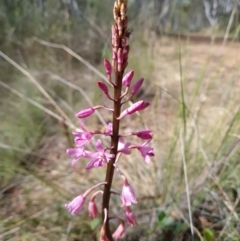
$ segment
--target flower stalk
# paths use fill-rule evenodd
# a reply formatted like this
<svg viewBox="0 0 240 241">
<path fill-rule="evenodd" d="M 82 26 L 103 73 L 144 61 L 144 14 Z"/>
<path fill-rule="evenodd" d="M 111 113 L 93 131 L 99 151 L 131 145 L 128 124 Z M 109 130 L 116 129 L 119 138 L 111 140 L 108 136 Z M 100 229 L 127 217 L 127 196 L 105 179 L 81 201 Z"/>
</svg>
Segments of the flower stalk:
<svg viewBox="0 0 240 241">
<path fill-rule="evenodd" d="M 115 22 L 112 28 L 112 47 L 113 55 L 112 61 L 113 69 L 115 73 L 114 94 L 114 109 L 113 116 L 112 120 L 113 128 L 111 139 L 111 145 L 113 148 L 110 154 L 114 154 L 114 158 L 108 163 L 105 181 L 107 183 L 104 188 L 103 198 L 102 205 L 102 210 L 109 210 L 109 204 L 111 193 L 111 189 L 114 172 L 114 164 L 116 160 L 118 148 L 120 121 L 118 118 L 121 112 L 121 103 L 122 89 L 123 75 L 124 71 L 127 66 L 128 62 L 128 51 L 126 47 L 127 37 L 127 18 L 126 14 L 127 8 L 127 1 L 117 0 L 114 5 L 113 12 Z M 111 232 L 109 226 L 109 220 L 107 219 L 105 226 L 106 230 L 106 234 L 109 240 L 113 240 Z M 130 78 L 133 77 L 131 73 Z M 102 218 L 104 221 L 104 214 Z"/>
<path fill-rule="evenodd" d="M 117 154 L 119 136 L 120 120 L 117 119 L 121 112 L 121 102 L 120 95 L 121 97 L 122 84 L 123 70 L 119 72 L 118 69 L 115 73 L 114 99 L 117 101 L 114 104 L 113 121 L 112 119 L 113 126 L 113 130 L 111 140 L 111 146 L 113 147 L 111 153 L 112 154 L 116 155 Z M 114 164 L 116 159 L 115 156 L 108 164 L 107 169 L 106 176 L 105 180 L 107 184 L 105 185 L 104 190 L 103 196 L 102 207 L 103 211 L 105 209 L 109 210 L 109 204 L 111 193 L 111 189 L 114 172 Z M 109 221 L 108 218 L 105 225 L 106 231 L 106 236 L 110 239 L 108 240 L 113 240 L 111 236 L 111 232 L 109 226 Z M 114 68 L 116 71 L 116 62 Z M 104 220 L 104 215 L 103 218 Z"/>
<path fill-rule="evenodd" d="M 120 133 L 120 124 L 127 115 L 131 115 L 148 107 L 149 103 L 142 100 L 135 103 L 121 112 L 121 107 L 127 102 L 122 100 L 126 96 L 126 100 L 131 100 L 140 88 L 143 82 L 143 78 L 140 79 L 131 87 L 132 80 L 134 76 L 134 71 L 130 71 L 124 77 L 124 72 L 128 64 L 128 55 L 130 49 L 128 43 L 128 29 L 127 6 L 127 0 L 116 0 L 113 9 L 114 23 L 112 27 L 112 63 L 105 59 L 104 62 L 105 70 L 109 84 L 113 90 L 113 95 L 110 95 L 110 90 L 106 84 L 102 82 L 97 83 L 99 88 L 106 98 L 112 102 L 113 109 L 102 105 L 98 105 L 93 107 L 88 108 L 77 113 L 76 118 L 83 119 L 92 116 L 97 109 L 103 109 L 112 112 L 112 123 L 109 123 L 104 131 L 95 130 L 91 131 L 87 130 L 82 122 L 80 123 L 81 131 L 73 131 L 75 147 L 67 149 L 67 154 L 73 157 L 72 164 L 72 168 L 81 159 L 90 159 L 84 169 L 89 170 L 93 168 L 100 168 L 105 165 L 107 166 L 105 181 L 98 184 L 89 189 L 82 195 L 78 196 L 65 206 L 69 211 L 73 215 L 79 214 L 85 202 L 87 197 L 94 188 L 104 185 L 103 191 L 96 191 L 90 199 L 88 207 L 90 217 L 96 218 L 98 214 L 98 210 L 95 201 L 95 197 L 98 193 L 102 193 L 102 225 L 100 233 L 100 241 L 112 241 L 123 237 L 125 230 L 125 223 L 124 219 L 117 217 L 121 222 L 114 234 L 110 228 L 111 210 L 109 205 L 111 194 L 118 194 L 120 200 L 123 208 L 125 209 L 126 220 L 132 227 L 138 224 L 135 216 L 130 208 L 131 205 L 137 203 L 137 199 L 133 188 L 120 170 L 119 161 L 123 155 L 130 155 L 132 150 L 137 150 L 144 159 L 147 164 L 150 162 L 150 157 L 154 156 L 153 148 L 148 145 L 152 138 L 151 130 L 133 131 L 129 133 Z M 96 152 L 91 152 L 85 148 L 92 140 L 93 135 L 99 135 L 106 136 L 111 138 L 109 146 L 103 146 L 101 139 L 98 139 L 95 144 Z M 112 185 L 115 169 L 117 174 L 123 179 L 123 186 L 121 194 L 112 190 Z M 142 144 L 133 144 L 123 139 L 130 136 L 136 136 L 142 140 L 147 140 Z"/>
</svg>

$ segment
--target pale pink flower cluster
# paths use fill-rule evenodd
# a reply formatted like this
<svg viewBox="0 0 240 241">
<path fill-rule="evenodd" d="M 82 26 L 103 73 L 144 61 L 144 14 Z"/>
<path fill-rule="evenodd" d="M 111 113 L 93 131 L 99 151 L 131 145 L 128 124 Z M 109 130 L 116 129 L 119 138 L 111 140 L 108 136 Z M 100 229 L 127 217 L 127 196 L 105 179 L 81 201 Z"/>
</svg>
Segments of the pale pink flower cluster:
<svg viewBox="0 0 240 241">
<path fill-rule="evenodd" d="M 109 145 L 105 146 L 100 138 L 96 138 L 95 151 L 93 152 L 87 148 L 90 142 L 92 142 L 93 137 L 101 136 L 112 137 L 113 133 L 113 123 L 109 123 L 106 127 L 104 131 L 91 131 L 87 130 L 82 122 L 80 122 L 80 130 L 73 131 L 75 147 L 67 149 L 67 154 L 72 156 L 71 166 L 74 167 L 77 161 L 87 159 L 88 161 L 85 167 L 88 170 L 106 165 L 112 160 L 114 164 L 115 169 L 123 180 L 123 185 L 120 197 L 125 213 L 126 220 L 131 226 L 135 226 L 137 223 L 136 218 L 131 209 L 130 206 L 137 203 L 136 195 L 133 188 L 129 183 L 126 177 L 122 173 L 117 165 L 121 154 L 128 155 L 135 149 L 139 152 L 146 164 L 150 163 L 150 158 L 154 155 L 153 148 L 149 146 L 149 143 L 152 139 L 152 134 L 151 130 L 134 131 L 129 133 L 120 133 L 118 137 L 118 146 L 116 154 L 113 152 L 113 148 Z M 137 93 L 143 82 L 142 78 L 130 87 L 134 76 L 134 71 L 130 71 L 122 78 L 122 85 L 125 89 L 121 96 L 121 100 L 126 99 L 123 104 L 130 100 Z M 72 215 L 76 215 L 79 214 L 85 202 L 87 196 L 97 187 L 107 183 L 101 183 L 89 189 L 83 194 L 76 197 L 65 206 Z M 118 121 L 123 121 L 124 117 L 128 115 L 131 115 L 148 107 L 150 103 L 140 100 L 124 110 L 121 113 L 116 119 Z M 96 106 L 85 109 L 76 114 L 76 118 L 83 119 L 93 115 L 96 109 L 105 109 L 109 111 L 113 111 L 112 109 L 101 105 Z M 96 191 L 91 197 L 88 206 L 89 217 L 96 218 L 98 214 L 98 209 L 94 199 L 99 193 L 103 194 L 103 191 Z M 119 219 L 121 223 L 113 234 L 113 238 L 118 239 L 124 236 L 125 224 L 123 219 Z M 98 82 L 98 87 L 108 99 L 114 102 L 115 100 L 110 95 L 108 86 L 102 82 Z M 112 66 L 108 60 L 104 60 L 104 65 L 109 82 L 113 87 L 114 85 L 111 80 Z M 135 136 L 145 141 L 141 144 L 134 144 L 125 140 L 128 136 Z M 104 240 L 104 234 L 101 239 Z"/>
</svg>

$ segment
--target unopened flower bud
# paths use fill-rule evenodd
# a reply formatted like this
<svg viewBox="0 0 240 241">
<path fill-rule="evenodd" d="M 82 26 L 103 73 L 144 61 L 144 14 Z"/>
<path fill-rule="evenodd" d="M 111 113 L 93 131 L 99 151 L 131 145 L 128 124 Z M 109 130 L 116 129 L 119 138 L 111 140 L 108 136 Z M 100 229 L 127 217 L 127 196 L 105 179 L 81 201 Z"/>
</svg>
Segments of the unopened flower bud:
<svg viewBox="0 0 240 241">
<path fill-rule="evenodd" d="M 119 120 L 126 116 L 126 115 L 135 113 L 136 112 L 144 109 L 149 106 L 149 103 L 147 102 L 143 102 L 145 101 L 141 100 L 135 103 L 131 106 L 122 112 L 118 118 L 117 119 Z"/>
<path fill-rule="evenodd" d="M 128 222 L 131 226 L 136 226 L 137 224 L 136 218 L 132 211 L 129 207 L 126 207 L 126 218 Z"/>
<path fill-rule="evenodd" d="M 114 52 L 112 52 L 112 64 L 114 67 L 115 62 L 117 59 L 117 54 Z"/>
<path fill-rule="evenodd" d="M 112 39 L 112 46 L 116 48 L 119 47 L 120 40 L 118 36 Z"/>
<path fill-rule="evenodd" d="M 117 54 L 117 58 L 118 62 L 117 60 L 118 64 L 122 64 L 123 62 L 123 50 L 120 48 L 119 47 Z"/>
<path fill-rule="evenodd" d="M 114 25 L 113 24 L 111 29 L 112 35 L 112 37 L 115 36 L 115 35 L 117 32 L 116 26 Z"/>
<path fill-rule="evenodd" d="M 123 22 L 120 17 L 118 17 L 117 22 L 117 27 L 120 38 L 122 36 L 123 26 Z"/>
<path fill-rule="evenodd" d="M 132 81 L 134 75 L 134 71 L 131 71 L 129 72 L 124 76 L 122 81 L 122 85 L 128 87 L 131 85 L 131 81 Z"/>
<path fill-rule="evenodd" d="M 106 84 L 102 82 L 98 82 L 98 86 L 104 93 L 105 94 L 107 95 L 108 93 L 108 88 Z"/>
<path fill-rule="evenodd" d="M 104 63 L 105 69 L 107 75 L 111 75 L 112 71 L 112 67 L 110 62 L 106 59 L 104 59 Z"/>
<path fill-rule="evenodd" d="M 113 16 L 115 21 L 117 21 L 117 20 L 119 13 L 119 7 L 117 3 L 117 2 L 114 3 L 113 12 Z"/>
<path fill-rule="evenodd" d="M 135 95 L 142 85 L 144 80 L 142 77 L 141 79 L 140 79 L 133 85 L 132 90 L 132 95 Z"/>
<path fill-rule="evenodd" d="M 124 20 L 126 13 L 126 7 L 124 3 L 122 3 L 120 9 L 120 11 L 121 19 Z"/>
<path fill-rule="evenodd" d="M 118 48 L 117 47 L 113 47 L 113 49 L 112 47 L 113 53 L 117 54 Z"/>
<path fill-rule="evenodd" d="M 90 116 L 91 115 L 95 112 L 95 109 L 93 108 L 89 108 L 84 110 L 83 110 L 76 114 L 76 117 L 79 118 L 85 118 Z"/>
<path fill-rule="evenodd" d="M 149 103 L 148 102 L 144 102 L 143 104 L 139 106 L 138 111 L 140 111 L 148 107 L 149 105 Z"/>
<path fill-rule="evenodd" d="M 152 139 L 152 136 L 151 132 L 153 131 L 149 130 L 143 130 L 145 131 L 134 132 L 133 134 L 142 139 L 147 140 Z"/>
<path fill-rule="evenodd" d="M 142 110 L 148 106 L 150 104 L 147 102 L 143 102 L 145 101 L 141 100 L 135 103 L 127 109 L 128 114 L 132 114 L 137 111 Z"/>
<path fill-rule="evenodd" d="M 120 7 L 123 0 L 117 0 L 117 3 L 119 7 Z"/>
<path fill-rule="evenodd" d="M 123 50 L 120 48 L 119 47 L 117 54 L 117 59 L 118 67 L 118 71 L 122 71 L 123 59 Z"/>
<path fill-rule="evenodd" d="M 90 200 L 89 203 L 88 208 L 89 216 L 93 218 L 97 218 L 96 217 L 98 213 L 98 210 L 96 205 L 94 201 L 95 200 Z"/>
</svg>

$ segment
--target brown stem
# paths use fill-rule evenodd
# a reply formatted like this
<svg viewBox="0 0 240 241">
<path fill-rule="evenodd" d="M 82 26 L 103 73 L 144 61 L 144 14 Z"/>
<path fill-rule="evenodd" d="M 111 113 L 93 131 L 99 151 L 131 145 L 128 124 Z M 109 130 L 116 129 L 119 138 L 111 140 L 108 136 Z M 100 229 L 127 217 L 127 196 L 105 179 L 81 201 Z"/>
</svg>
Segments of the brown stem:
<svg viewBox="0 0 240 241">
<path fill-rule="evenodd" d="M 110 153 L 115 155 L 115 158 L 114 158 L 108 163 L 107 168 L 106 176 L 105 180 L 107 183 L 104 187 L 103 199 L 102 206 L 102 212 L 103 216 L 102 218 L 104 221 L 104 209 L 107 209 L 109 215 L 109 204 L 111 192 L 112 181 L 114 173 L 114 164 L 116 160 L 118 143 L 119 135 L 120 120 L 117 120 L 117 118 L 120 114 L 121 110 L 121 100 L 120 96 L 121 96 L 122 83 L 123 71 L 119 72 L 118 73 L 117 68 L 115 68 L 116 71 L 115 74 L 114 99 L 116 100 L 114 103 L 114 108 L 112 124 L 113 122 L 113 131 L 111 139 L 111 146 L 113 147 Z M 105 230 L 107 238 L 111 241 L 113 241 L 113 240 L 109 225 L 109 221 L 108 218 L 105 224 Z"/>
</svg>

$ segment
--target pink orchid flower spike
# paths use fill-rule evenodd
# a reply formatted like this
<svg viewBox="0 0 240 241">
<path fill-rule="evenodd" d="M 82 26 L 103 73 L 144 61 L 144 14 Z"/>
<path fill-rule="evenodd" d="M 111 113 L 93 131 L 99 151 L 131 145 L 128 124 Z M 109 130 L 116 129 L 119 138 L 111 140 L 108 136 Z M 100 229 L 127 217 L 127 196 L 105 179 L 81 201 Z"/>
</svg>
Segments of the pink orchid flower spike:
<svg viewBox="0 0 240 241">
<path fill-rule="evenodd" d="M 103 166 L 104 163 L 108 163 L 110 159 L 114 158 L 115 155 L 113 154 L 106 153 L 106 152 L 101 143 L 101 140 L 98 140 L 95 146 L 97 152 L 92 153 L 88 153 L 86 157 L 90 158 L 90 162 L 86 165 L 85 169 L 91 169 L 95 167 L 99 167 Z"/>
</svg>

